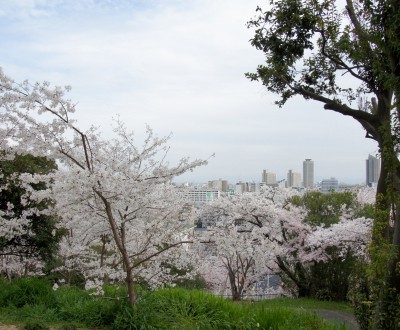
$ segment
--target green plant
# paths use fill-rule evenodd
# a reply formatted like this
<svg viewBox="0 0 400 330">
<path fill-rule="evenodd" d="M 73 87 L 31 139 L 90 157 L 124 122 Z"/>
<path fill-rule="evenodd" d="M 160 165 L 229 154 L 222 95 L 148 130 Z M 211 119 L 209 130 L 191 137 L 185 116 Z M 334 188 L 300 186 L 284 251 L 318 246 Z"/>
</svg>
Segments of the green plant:
<svg viewBox="0 0 400 330">
<path fill-rule="evenodd" d="M 29 278 L 20 278 L 15 280 L 10 283 L 2 282 L 1 285 L 3 290 L 4 287 L 4 292 L 0 296 L 0 306 L 7 306 L 12 305 L 16 307 L 20 308 L 26 305 L 33 305 L 42 304 L 46 306 L 54 306 L 55 296 L 50 283 L 45 280 L 38 278 L 31 277 Z"/>
<path fill-rule="evenodd" d="M 186 290 L 174 288 L 155 291 L 144 297 L 133 307 L 127 306 L 116 316 L 113 329 L 177 329 L 181 330 L 190 329 L 288 329 L 335 329 L 335 326 L 326 324 L 314 314 L 301 311 L 296 308 L 284 308 L 280 302 L 276 307 L 272 300 L 268 306 L 263 303 L 250 304 L 238 303 L 198 290 Z"/>
<path fill-rule="evenodd" d="M 76 330 L 79 328 L 76 325 L 71 323 L 72 324 L 65 324 L 61 326 L 61 330 Z"/>
<path fill-rule="evenodd" d="M 92 296 L 87 292 L 74 287 L 60 287 L 57 291 L 52 291 L 53 301 L 45 304 L 39 301 L 18 307 L 14 304 L 0 307 L 0 321 L 7 323 L 24 323 L 37 330 L 39 326 L 53 326 L 66 330 L 74 330 L 78 328 L 137 329 L 177 329 L 181 330 L 202 329 L 233 329 L 237 330 L 252 329 L 338 329 L 331 325 L 327 324 L 313 313 L 306 312 L 306 309 L 322 308 L 327 309 L 347 309 L 347 305 L 306 299 L 277 299 L 255 303 L 235 303 L 231 301 L 200 290 L 187 290 L 180 288 L 169 288 L 153 291 L 137 290 L 140 294 L 137 304 L 130 306 L 126 300 L 126 288 L 114 284 L 104 287 L 105 297 Z M 6 296 L 20 284 L 20 280 L 15 280 L 10 283 L 0 280 L 0 297 L 6 290 Z M 34 279 L 31 283 L 42 282 L 39 286 L 50 284 L 44 279 Z"/>
<path fill-rule="evenodd" d="M 26 323 L 24 327 L 25 330 L 47 330 L 50 328 L 41 322 L 35 321 L 30 321 Z"/>
</svg>

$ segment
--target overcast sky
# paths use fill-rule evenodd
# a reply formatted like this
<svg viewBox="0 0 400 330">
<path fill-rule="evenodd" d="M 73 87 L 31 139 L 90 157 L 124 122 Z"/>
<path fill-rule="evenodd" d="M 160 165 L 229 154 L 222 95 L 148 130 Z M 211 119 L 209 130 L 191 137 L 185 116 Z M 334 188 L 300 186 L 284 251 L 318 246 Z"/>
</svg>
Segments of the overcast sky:
<svg viewBox="0 0 400 330">
<path fill-rule="evenodd" d="M 246 28 L 246 22 L 254 16 L 257 5 L 265 5 L 270 1 L 252 0 L 0 0 L 0 64 L 6 74 L 17 80 L 48 81 L 56 85 L 72 85 L 70 97 L 78 104 L 76 114 L 80 127 L 87 128 L 92 124 L 99 126 L 105 137 L 111 136 L 111 118 L 118 114 L 129 128 L 137 132 L 139 143 L 147 123 L 160 135 L 167 135 L 172 132 L 170 159 L 171 163 L 184 156 L 204 159 L 215 153 L 208 165 L 182 177 L 177 181 L 200 182 L 221 178 L 233 183 L 240 181 L 260 181 L 263 168 L 275 173 L 278 179 L 285 178 L 289 169 L 302 173 L 302 161 L 308 157 L 314 160 L 316 181 L 335 176 L 340 182 L 359 183 L 365 182 L 365 161 L 369 153 L 376 154 L 377 148 L 375 143 L 364 138 L 365 133 L 359 124 L 350 118 L 324 110 L 321 104 L 296 98 L 280 109 L 274 103 L 278 96 L 268 93 L 260 84 L 246 79 L 243 73 L 254 71 L 264 60 L 262 54 L 250 46 L 251 31 Z"/>
</svg>

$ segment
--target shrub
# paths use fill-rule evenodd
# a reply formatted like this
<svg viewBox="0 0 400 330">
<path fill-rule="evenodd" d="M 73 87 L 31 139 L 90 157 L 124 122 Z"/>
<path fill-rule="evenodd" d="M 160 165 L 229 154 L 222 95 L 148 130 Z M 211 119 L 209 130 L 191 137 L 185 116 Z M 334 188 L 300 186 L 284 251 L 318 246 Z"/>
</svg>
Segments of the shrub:
<svg viewBox="0 0 400 330">
<path fill-rule="evenodd" d="M 43 279 L 31 277 L 29 278 L 20 278 L 8 283 L 5 281 L 1 282 L 0 306 L 13 306 L 20 308 L 26 305 L 43 305 L 48 307 L 53 306 L 56 300 L 55 295 L 50 283 Z"/>
<path fill-rule="evenodd" d="M 119 289 L 108 289 L 104 291 L 111 294 L 107 298 L 94 296 L 90 295 L 86 292 L 74 287 L 62 287 L 57 290 L 57 296 L 59 308 L 58 314 L 61 321 L 77 322 L 85 324 L 92 327 L 103 325 L 111 325 L 114 321 L 116 313 L 118 314 L 124 301 L 118 299 Z"/>
</svg>

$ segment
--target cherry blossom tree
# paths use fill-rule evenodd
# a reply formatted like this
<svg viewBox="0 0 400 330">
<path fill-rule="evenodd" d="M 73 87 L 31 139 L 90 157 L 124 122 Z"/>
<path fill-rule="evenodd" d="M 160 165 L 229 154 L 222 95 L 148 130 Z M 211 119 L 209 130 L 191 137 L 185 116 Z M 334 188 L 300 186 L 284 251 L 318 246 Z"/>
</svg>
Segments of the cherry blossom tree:
<svg viewBox="0 0 400 330">
<path fill-rule="evenodd" d="M 230 288 L 230 292 L 233 300 L 237 301 L 241 299 L 244 292 L 255 283 L 261 281 L 270 271 L 268 264 L 272 265 L 273 255 L 268 260 L 268 253 L 271 251 L 266 250 L 261 237 L 256 238 L 251 229 L 246 229 L 236 225 L 229 219 L 222 219 L 220 214 L 215 211 L 214 216 L 218 216 L 215 225 L 209 228 L 198 244 L 200 244 L 199 249 L 205 244 L 207 253 L 202 253 L 202 262 L 199 271 L 203 277 L 212 287 L 216 291 L 224 293 L 226 288 Z M 226 217 L 225 213 L 222 217 Z"/>
<path fill-rule="evenodd" d="M 207 162 L 200 160 L 191 161 L 184 157 L 173 167 L 166 160 L 169 137 L 158 138 L 148 126 L 147 134 L 142 146 L 138 147 L 132 133 L 117 118 L 114 129 L 115 138 L 108 140 L 103 139 L 99 131 L 93 127 L 86 131 L 79 128 L 72 117 L 77 106 L 65 96 L 70 88 L 52 87 L 46 82 L 31 85 L 28 81 L 17 83 L 0 71 L 0 106 L 2 119 L 0 133 L 1 147 L 5 150 L 46 156 L 56 160 L 60 169 L 47 177 L 52 183 L 52 189 L 48 192 L 55 201 L 55 209 L 62 219 L 60 226 L 67 229 L 69 234 L 61 244 L 60 251 L 62 257 L 70 261 L 80 257 L 83 273 L 91 283 L 107 278 L 113 280 L 125 280 L 128 289 L 129 301 L 133 305 L 136 300 L 134 284 L 140 277 L 156 285 L 161 280 L 168 280 L 168 271 L 161 266 L 167 262 L 173 262 L 180 266 L 185 263 L 185 244 L 190 242 L 187 222 L 178 220 L 178 214 L 184 198 L 171 183 L 173 178 Z M 76 267 L 67 262 L 64 267 Z M 174 252 L 178 254 L 180 258 L 175 258 Z"/>
<path fill-rule="evenodd" d="M 243 240 L 239 240 L 233 235 L 230 243 L 234 251 L 239 249 L 246 250 L 249 246 L 254 249 L 257 245 L 259 255 L 264 256 L 264 260 L 258 258 L 257 265 L 266 267 L 272 272 L 279 271 L 289 288 L 294 285 L 296 293 L 301 296 L 307 296 L 311 294 L 313 278 L 312 274 L 313 268 L 317 265 L 326 265 L 335 258 L 335 262 L 342 262 L 348 255 L 364 258 L 366 246 L 370 238 L 371 220 L 363 218 L 356 218 L 351 214 L 342 214 L 338 223 L 328 226 L 313 226 L 306 222 L 307 210 L 303 207 L 294 206 L 287 201 L 298 193 L 293 190 L 267 188 L 259 192 L 221 198 L 203 209 L 202 219 L 205 225 L 211 228 L 218 228 L 218 224 L 223 218 L 224 228 L 228 228 L 229 224 L 236 229 L 236 233 L 251 234 L 251 239 L 247 242 L 257 242 L 254 244 L 246 245 Z M 252 252 L 253 259 L 258 254 Z"/>
<path fill-rule="evenodd" d="M 209 229 L 202 239 L 204 243 L 212 245 L 211 254 L 203 255 L 202 274 L 206 280 L 219 289 L 228 285 L 231 291 L 232 300 L 239 300 L 245 290 L 249 289 L 252 285 L 263 280 L 268 274 L 275 273 L 278 269 L 275 260 L 279 247 L 275 242 L 281 238 L 281 229 L 279 223 L 275 220 L 280 217 L 278 207 L 269 207 L 275 198 L 278 204 L 294 193 L 289 190 L 285 190 L 285 194 L 272 194 L 267 198 L 258 198 L 259 193 L 250 193 L 241 195 L 229 196 L 217 200 L 212 203 L 204 205 L 200 213 L 201 223 Z M 215 277 L 215 273 L 221 273 L 225 275 Z M 267 241 L 264 236 L 275 238 Z M 209 276 L 209 269 L 213 269 L 212 276 Z"/>
</svg>

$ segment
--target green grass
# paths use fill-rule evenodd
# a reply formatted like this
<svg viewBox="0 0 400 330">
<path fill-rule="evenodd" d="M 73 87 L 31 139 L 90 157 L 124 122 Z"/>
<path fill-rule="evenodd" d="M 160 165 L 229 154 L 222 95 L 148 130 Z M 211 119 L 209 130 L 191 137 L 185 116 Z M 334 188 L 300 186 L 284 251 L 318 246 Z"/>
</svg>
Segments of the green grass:
<svg viewBox="0 0 400 330">
<path fill-rule="evenodd" d="M 190 291 L 181 289 L 163 289 L 146 296 L 141 303 L 136 306 L 133 311 L 129 311 L 118 319 L 118 329 L 129 329 L 129 324 L 144 324 L 146 329 L 246 329 L 335 329 L 334 325 L 329 325 L 313 314 L 293 308 L 289 308 L 282 305 L 282 301 L 275 307 L 272 303 L 266 304 L 261 303 L 249 304 L 237 303 L 202 292 L 194 290 Z"/>
<path fill-rule="evenodd" d="M 144 291 L 140 293 L 138 303 L 133 307 L 128 306 L 125 298 L 126 294 L 125 290 L 116 286 L 105 288 L 106 298 L 97 297 L 79 289 L 66 287 L 53 291 L 50 283 L 42 279 L 35 279 L 30 278 L 16 280 L 10 283 L 0 279 L 0 322 L 8 324 L 29 325 L 33 328 L 37 324 L 58 329 L 94 328 L 107 329 L 178 329 L 183 330 L 202 329 L 278 329 L 311 329 L 341 329 L 325 322 L 311 312 L 306 312 L 301 308 L 310 309 L 337 309 L 346 310 L 345 305 L 305 299 L 277 299 L 253 303 L 236 303 L 199 290 L 171 289 L 164 289 L 151 292 Z"/>
<path fill-rule="evenodd" d="M 350 305 L 343 302 L 325 301 L 318 300 L 306 298 L 276 298 L 274 299 L 266 300 L 259 302 L 265 306 L 277 307 L 279 306 L 291 308 L 299 308 L 311 310 L 318 309 L 324 309 L 342 311 L 348 312 L 352 313 L 353 311 Z"/>
</svg>

